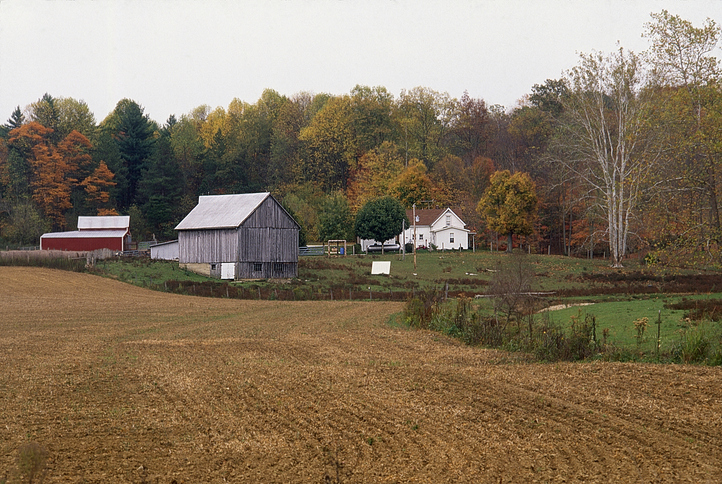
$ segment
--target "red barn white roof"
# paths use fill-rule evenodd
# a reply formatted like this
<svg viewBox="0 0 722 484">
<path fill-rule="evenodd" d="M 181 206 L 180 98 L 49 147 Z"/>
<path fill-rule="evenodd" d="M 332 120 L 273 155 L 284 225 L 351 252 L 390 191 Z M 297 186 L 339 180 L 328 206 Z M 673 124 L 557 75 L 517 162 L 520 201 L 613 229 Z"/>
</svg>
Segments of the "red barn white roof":
<svg viewBox="0 0 722 484">
<path fill-rule="evenodd" d="M 41 238 L 48 239 L 66 239 L 89 238 L 115 238 L 124 237 L 127 231 L 123 229 L 119 230 L 103 230 L 81 231 L 56 232 L 43 234 Z"/>
</svg>

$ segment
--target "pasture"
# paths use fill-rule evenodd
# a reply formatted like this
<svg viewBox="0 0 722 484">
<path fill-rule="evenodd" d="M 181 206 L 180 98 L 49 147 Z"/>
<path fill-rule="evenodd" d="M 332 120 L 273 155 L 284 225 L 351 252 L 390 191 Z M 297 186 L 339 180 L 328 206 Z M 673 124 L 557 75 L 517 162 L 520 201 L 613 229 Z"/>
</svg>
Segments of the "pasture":
<svg viewBox="0 0 722 484">
<path fill-rule="evenodd" d="M 18 471 L 20 448 L 32 441 L 47 453 L 45 482 L 219 483 L 224 482 L 434 482 L 722 482 L 722 404 L 720 367 L 592 362 L 588 363 L 540 364 L 526 362 L 523 356 L 468 346 L 438 334 L 391 324 L 403 307 L 402 302 L 245 300 L 196 297 L 155 291 L 88 274 L 33 267 L 0 267 L 0 482 L 28 482 Z"/>
</svg>

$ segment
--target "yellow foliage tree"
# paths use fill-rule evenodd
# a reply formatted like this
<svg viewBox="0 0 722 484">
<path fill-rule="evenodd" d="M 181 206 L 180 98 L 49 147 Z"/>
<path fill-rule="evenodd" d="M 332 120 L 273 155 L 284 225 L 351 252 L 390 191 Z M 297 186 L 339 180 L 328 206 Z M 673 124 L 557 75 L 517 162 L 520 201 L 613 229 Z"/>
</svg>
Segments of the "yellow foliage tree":
<svg viewBox="0 0 722 484">
<path fill-rule="evenodd" d="M 518 172 L 512 175 L 508 170 L 496 171 L 491 177 L 490 184 L 477 206 L 477 211 L 486 219 L 488 227 L 494 231 L 508 236 L 507 251 L 512 252 L 512 235 L 530 235 L 533 231 L 533 219 L 536 214 L 538 200 L 534 183 L 527 173 Z"/>
</svg>

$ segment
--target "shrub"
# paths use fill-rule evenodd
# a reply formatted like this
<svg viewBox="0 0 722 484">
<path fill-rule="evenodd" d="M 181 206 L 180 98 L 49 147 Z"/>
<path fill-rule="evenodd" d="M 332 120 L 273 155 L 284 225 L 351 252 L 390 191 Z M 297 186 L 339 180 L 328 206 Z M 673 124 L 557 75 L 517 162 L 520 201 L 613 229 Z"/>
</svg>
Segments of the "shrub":
<svg viewBox="0 0 722 484">
<path fill-rule="evenodd" d="M 428 329 L 430 327 L 432 320 L 438 313 L 440 308 L 441 294 L 430 290 L 428 291 L 419 291 L 415 296 L 408 300 L 404 312 L 404 319 L 409 326 Z"/>
<path fill-rule="evenodd" d="M 593 355 L 596 348 L 594 337 L 595 317 L 588 313 L 582 322 L 578 316 L 572 316 L 572 322 L 569 334 L 565 334 L 562 328 L 548 323 L 544 324 L 537 333 L 537 337 L 534 346 L 534 353 L 537 358 L 544 361 L 577 361 L 585 359 Z"/>
</svg>

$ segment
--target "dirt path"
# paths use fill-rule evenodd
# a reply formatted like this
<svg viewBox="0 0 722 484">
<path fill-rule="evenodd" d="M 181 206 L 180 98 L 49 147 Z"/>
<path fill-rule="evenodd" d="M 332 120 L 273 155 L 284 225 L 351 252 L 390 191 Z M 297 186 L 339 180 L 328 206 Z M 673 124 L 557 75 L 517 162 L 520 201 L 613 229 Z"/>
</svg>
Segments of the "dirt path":
<svg viewBox="0 0 722 484">
<path fill-rule="evenodd" d="M 36 441 L 49 450 L 47 482 L 154 482 L 163 483 L 230 482 L 455 482 L 722 482 L 722 371 L 718 368 L 603 363 L 542 365 L 517 362 L 514 355 L 464 346 L 432 333 L 387 326 L 388 315 L 403 310 L 400 303 L 241 301 L 197 298 L 158 293 L 89 275 L 39 269 L 0 267 L 0 475 L 13 479 L 17 450 L 26 441 Z"/>
</svg>

